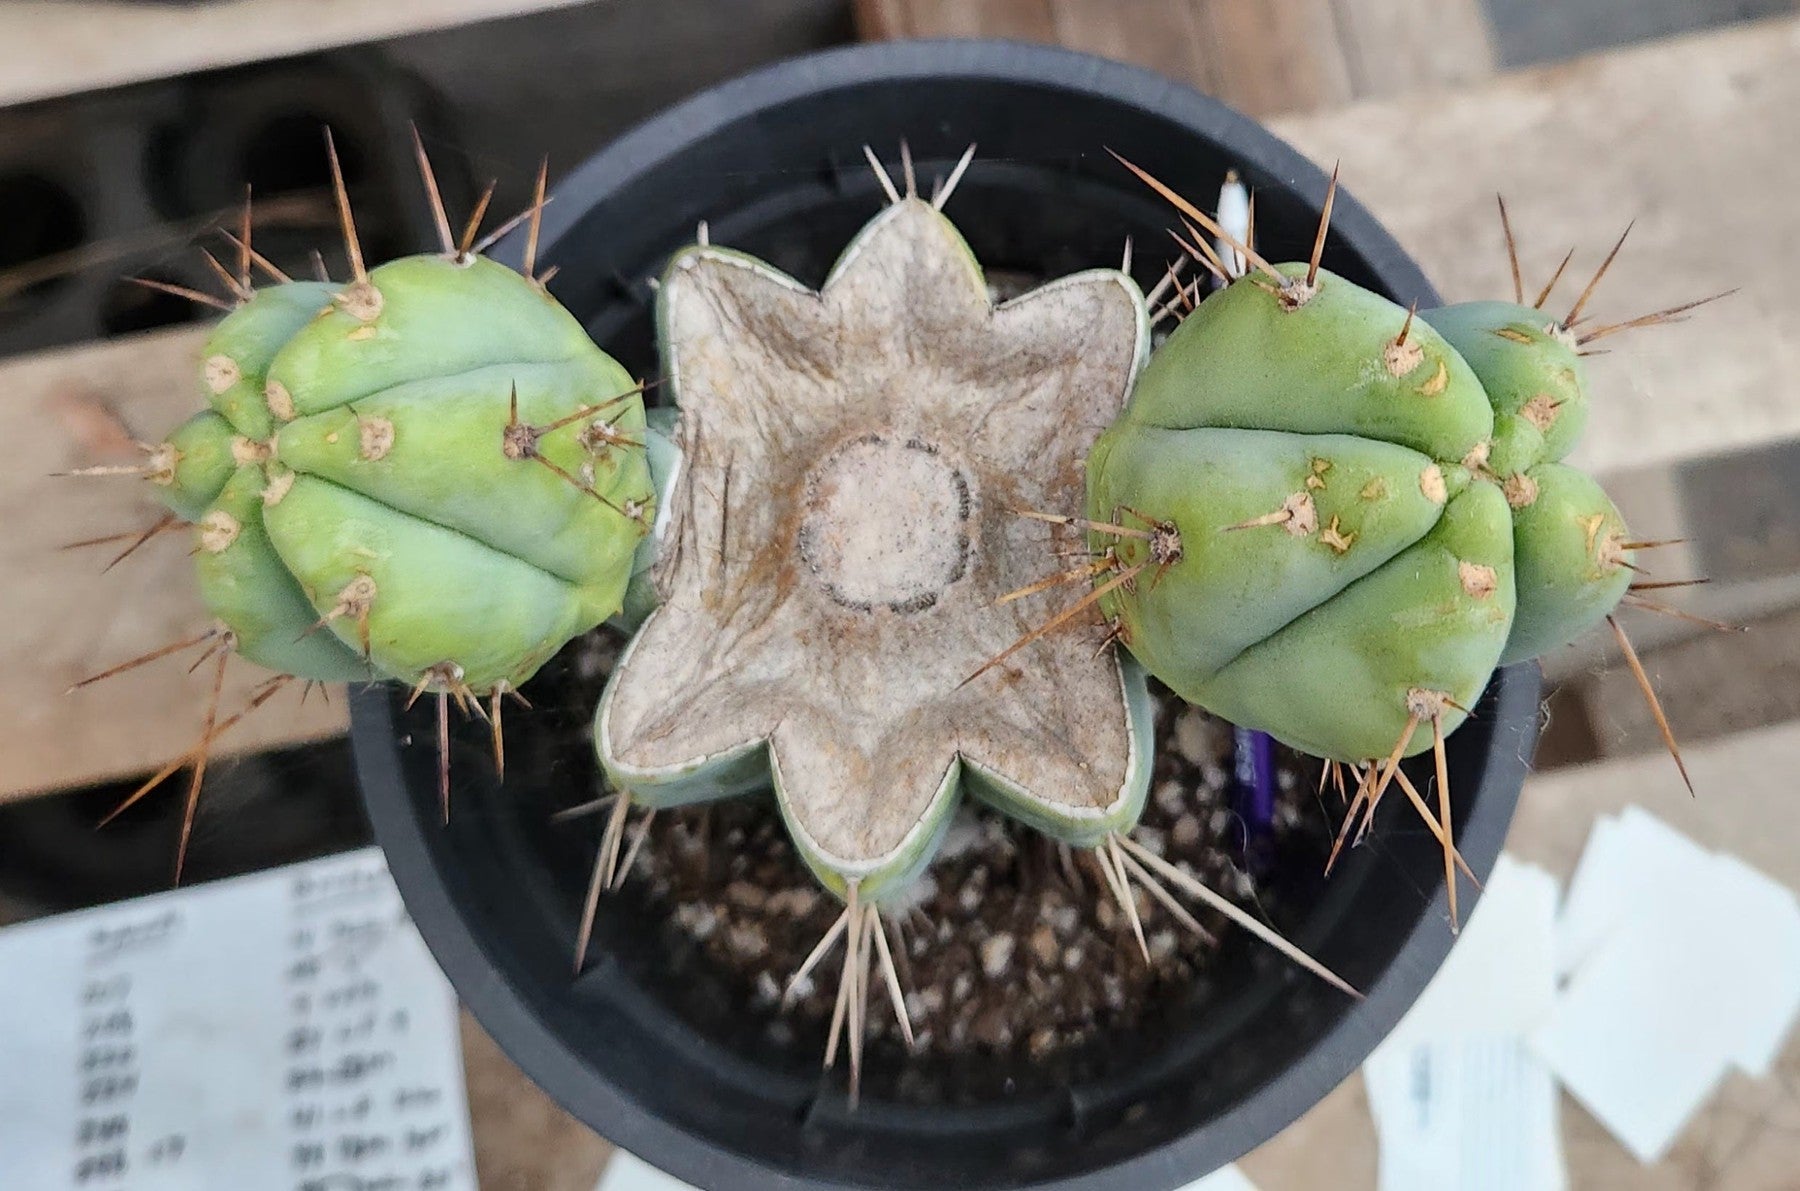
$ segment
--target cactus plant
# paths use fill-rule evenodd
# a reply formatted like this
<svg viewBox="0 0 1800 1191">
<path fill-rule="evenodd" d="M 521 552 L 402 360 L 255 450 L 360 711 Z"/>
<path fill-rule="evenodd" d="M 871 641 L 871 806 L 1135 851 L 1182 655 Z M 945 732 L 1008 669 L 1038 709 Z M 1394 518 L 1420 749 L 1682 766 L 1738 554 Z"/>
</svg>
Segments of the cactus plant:
<svg viewBox="0 0 1800 1191">
<path fill-rule="evenodd" d="M 454 243 L 423 148 L 418 157 L 440 230 L 441 250 L 365 269 L 335 152 L 329 156 L 352 274 L 348 284 L 291 280 L 253 251 L 246 207 L 236 276 L 220 271 L 237 301 L 204 343 L 201 376 L 211 406 L 170 433 L 141 469 L 175 517 L 194 523 L 200 592 L 216 626 L 198 638 L 221 667 L 232 652 L 277 673 L 262 699 L 286 681 L 391 680 L 438 694 L 440 743 L 451 698 L 491 719 L 497 764 L 503 764 L 500 705 L 569 639 L 618 613 L 655 505 L 645 453 L 641 386 L 594 344 L 527 266 L 523 275 L 483 257 L 474 245 L 481 209 Z M 216 685 L 190 788 L 189 822 L 210 742 L 218 735 Z M 251 287 L 252 263 L 268 272 L 272 285 Z M 440 792 L 447 814 L 447 763 L 440 758 Z M 541 172 L 531 231 L 543 201 Z"/>
<path fill-rule="evenodd" d="M 1185 250 L 1220 281 L 1152 355 L 1150 306 L 1125 267 L 1078 273 L 996 306 L 970 250 L 942 211 L 973 155 L 926 201 L 903 149 L 904 188 L 869 154 L 890 203 L 849 244 L 819 292 L 707 237 L 674 256 L 658 290 L 659 332 L 672 410 L 648 419 L 637 386 L 533 277 L 541 171 L 522 276 L 483 258 L 474 242 L 486 200 L 456 242 L 420 148 L 443 251 L 364 268 L 335 154 L 331 162 L 352 279 L 293 282 L 253 252 L 246 211 L 236 275 L 216 266 L 236 300 L 203 349 L 209 408 L 176 428 L 140 466 L 177 522 L 195 525 L 200 588 L 217 626 L 108 673 L 202 644 L 218 666 L 201 741 L 125 804 L 192 759 L 188 824 L 212 740 L 290 681 L 392 680 L 438 696 L 439 796 L 448 815 L 448 702 L 490 718 L 501 764 L 500 704 L 571 638 L 611 618 L 633 633 L 594 714 L 594 747 L 615 795 L 576 942 L 581 967 L 599 893 L 623 881 L 658 809 L 771 789 L 801 858 L 845 907 L 796 980 L 843 942 L 845 962 L 826 1064 L 846 1035 L 855 1097 L 864 997 L 877 962 L 904 1033 L 910 1028 L 882 912 L 927 864 L 963 792 L 1068 846 L 1088 849 L 1147 955 L 1134 887 L 1200 931 L 1169 886 L 1222 912 L 1341 990 L 1341 980 L 1132 836 L 1148 788 L 1152 747 L 1146 671 L 1191 703 L 1325 759 L 1327 778 L 1360 777 L 1338 844 L 1367 829 L 1386 789 L 1398 785 L 1442 844 L 1453 927 L 1457 892 L 1445 745 L 1501 663 L 1532 657 L 1608 617 L 1630 588 L 1634 544 L 1600 486 L 1566 463 L 1588 408 L 1575 324 L 1605 265 L 1563 321 L 1516 301 L 1410 311 L 1321 267 L 1336 176 L 1307 262 L 1278 264 L 1138 170 L 1191 220 Z M 277 672 L 241 712 L 217 719 L 223 665 L 233 652 Z M 1399 763 L 1430 748 L 1437 759 L 1435 813 Z M 1072 582 L 1088 594 L 1056 612 L 1054 590 Z M 1045 576 L 1045 536 L 1064 560 Z"/>
<path fill-rule="evenodd" d="M 1453 929 L 1457 888 L 1444 741 L 1465 719 L 1498 664 L 1533 658 L 1610 617 L 1632 585 L 1634 549 L 1618 512 L 1595 481 L 1561 461 L 1578 441 L 1589 403 L 1579 343 L 1647 319 L 1577 335 L 1571 328 L 1618 250 L 1616 245 L 1566 318 L 1549 319 L 1538 304 L 1479 302 L 1417 314 L 1320 267 L 1337 181 L 1334 173 L 1309 262 L 1274 264 L 1143 171 L 1124 163 L 1187 215 L 1188 255 L 1215 274 L 1221 287 L 1192 308 L 1149 362 L 1126 408 L 1090 454 L 1087 510 L 1091 547 L 1107 560 L 1094 576 L 1099 605 L 1133 655 L 1185 699 L 1324 759 L 1341 784 L 1344 765 L 1362 776 L 1339 842 L 1367 828 L 1382 794 L 1396 779 L 1443 844 Z M 1434 815 L 1399 766 L 1402 758 L 1433 749 L 1439 801 Z M 1236 276 L 1193 223 L 1224 239 L 1250 270 Z M 1654 697 L 1621 631 L 1618 637 L 1654 706 Z"/>
<path fill-rule="evenodd" d="M 1003 669 L 1004 695 L 969 681 L 995 650 L 1041 613 L 1055 581 L 1041 579 L 1045 524 L 1018 512 L 1078 500 L 1087 451 L 1123 403 L 1149 344 L 1144 295 L 1122 270 L 1076 273 L 995 307 L 969 249 L 942 211 L 968 156 L 930 202 L 916 195 L 908 158 L 903 189 L 874 163 L 891 201 L 852 241 L 817 294 L 747 255 L 702 242 L 674 256 L 658 291 L 667 385 L 679 407 L 680 475 L 667 499 L 671 522 L 655 574 L 662 601 L 624 652 L 596 711 L 594 745 L 618 797 L 604 837 L 576 954 L 580 967 L 597 893 L 622 879 L 656 809 L 771 787 L 799 854 L 846 908 L 797 979 L 843 937 L 847 956 L 832 1047 L 847 1024 L 853 1090 L 860 1062 L 859 989 L 878 959 L 904 1031 L 907 1023 L 880 911 L 928 861 L 963 791 L 1063 843 L 1091 849 L 1134 926 L 1133 882 L 1176 905 L 1160 881 L 1191 881 L 1126 840 L 1147 794 L 1151 740 L 1143 673 L 1103 634 L 1036 634 Z M 634 804 L 647 810 L 628 845 L 624 826 Z"/>
</svg>

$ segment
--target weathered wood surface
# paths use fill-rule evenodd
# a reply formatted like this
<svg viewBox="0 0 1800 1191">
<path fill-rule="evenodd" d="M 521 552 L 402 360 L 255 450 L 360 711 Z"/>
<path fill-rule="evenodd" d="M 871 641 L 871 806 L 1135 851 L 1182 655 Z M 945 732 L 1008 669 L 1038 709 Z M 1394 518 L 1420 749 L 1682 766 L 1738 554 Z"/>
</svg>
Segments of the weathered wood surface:
<svg viewBox="0 0 1800 1191">
<path fill-rule="evenodd" d="M 120 3 L 107 0 L 0 0 L 0 105 L 20 103 L 373 40 L 574 4 L 581 0 L 231 0 L 202 4 Z"/>
<path fill-rule="evenodd" d="M 1142 65 L 1191 84 L 1259 117 L 1339 105 L 1353 98 L 1477 80 L 1493 73 L 1495 58 L 1480 0 L 988 0 L 857 0 L 858 30 L 869 40 L 905 37 L 993 37 L 1055 43 Z"/>
<path fill-rule="evenodd" d="M 1383 100 L 1272 122 L 1274 129 L 1319 162 L 1342 161 L 1345 183 L 1419 260 L 1449 301 L 1508 295 L 1511 287 L 1493 195 L 1504 192 L 1519 239 L 1529 290 L 1541 285 L 1570 246 L 1578 255 L 1550 308 L 1563 313 L 1629 220 L 1636 227 L 1590 308 L 1600 321 L 1633 316 L 1733 288 L 1740 292 L 1680 324 L 1635 332 L 1595 346 L 1619 350 L 1589 362 L 1595 390 L 1591 425 L 1575 460 L 1597 472 L 1622 471 L 1800 435 L 1795 379 L 1800 363 L 1800 299 L 1791 275 L 1800 255 L 1800 159 L 1800 20 L 1785 18 L 1503 77 L 1468 91 Z"/>
</svg>

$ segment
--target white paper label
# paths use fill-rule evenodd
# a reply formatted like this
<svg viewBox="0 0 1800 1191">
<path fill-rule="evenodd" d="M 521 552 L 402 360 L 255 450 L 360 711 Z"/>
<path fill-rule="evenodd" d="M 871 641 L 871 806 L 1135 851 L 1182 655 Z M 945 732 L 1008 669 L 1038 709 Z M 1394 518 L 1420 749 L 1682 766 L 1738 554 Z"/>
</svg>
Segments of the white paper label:
<svg viewBox="0 0 1800 1191">
<path fill-rule="evenodd" d="M 0 1037 L 0 1186 L 63 1191 L 476 1191 L 454 995 L 406 916 L 377 848 L 0 930 L 0 999 L 10 1023 Z"/>
</svg>

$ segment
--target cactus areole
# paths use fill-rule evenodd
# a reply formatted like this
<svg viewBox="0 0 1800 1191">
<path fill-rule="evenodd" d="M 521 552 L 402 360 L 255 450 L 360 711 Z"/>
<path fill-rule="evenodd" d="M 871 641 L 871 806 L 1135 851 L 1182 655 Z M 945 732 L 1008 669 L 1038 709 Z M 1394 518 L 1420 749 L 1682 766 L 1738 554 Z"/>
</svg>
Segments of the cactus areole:
<svg viewBox="0 0 1800 1191">
<path fill-rule="evenodd" d="M 996 308 L 966 244 L 932 203 L 906 196 L 886 208 L 853 240 L 818 294 L 744 254 L 702 244 L 678 254 L 664 276 L 658 306 L 667 381 L 681 410 L 677 439 L 683 458 L 654 580 L 663 600 L 623 655 L 596 714 L 596 746 L 609 779 L 644 806 L 675 805 L 773 785 L 798 849 L 827 887 L 877 901 L 925 866 L 963 790 L 1065 841 L 1090 845 L 1135 823 L 1149 782 L 1149 709 L 1142 671 L 1103 642 L 1104 627 L 1046 637 L 979 684 L 964 681 L 1020 633 L 1055 610 L 1054 593 L 995 602 L 1043 575 L 1049 526 L 1018 516 L 1018 509 L 1079 507 L 1087 451 L 1121 407 L 1149 343 L 1143 296 L 1127 276 L 1110 269 L 1074 274 Z"/>
</svg>

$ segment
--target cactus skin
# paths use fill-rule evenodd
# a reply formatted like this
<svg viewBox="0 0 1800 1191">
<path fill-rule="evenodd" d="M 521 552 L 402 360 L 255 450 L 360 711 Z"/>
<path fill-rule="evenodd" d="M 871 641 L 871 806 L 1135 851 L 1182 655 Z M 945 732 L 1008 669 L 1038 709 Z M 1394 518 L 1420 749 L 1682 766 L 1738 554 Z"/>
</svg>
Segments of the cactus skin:
<svg viewBox="0 0 1800 1191">
<path fill-rule="evenodd" d="M 1459 304 L 1419 313 L 1468 363 L 1485 388 L 1494 411 L 1496 450 L 1489 467 L 1503 477 L 1544 461 L 1560 461 L 1568 455 L 1584 431 L 1589 413 L 1585 371 L 1571 334 L 1538 309 L 1506 302 L 1485 301 Z M 1542 444 L 1533 450 L 1517 450 L 1518 466 L 1506 467 L 1498 449 L 1500 439 L 1513 436 Z"/>
<path fill-rule="evenodd" d="M 1530 659 L 1569 642 L 1603 620 L 1620 602 L 1632 580 L 1631 551 L 1625 550 L 1626 532 L 1620 513 L 1595 480 L 1580 471 L 1558 463 L 1543 463 L 1526 472 L 1527 484 L 1516 486 L 1514 500 L 1518 612 L 1502 663 Z"/>
<path fill-rule="evenodd" d="M 1264 430 L 1204 429 L 1182 431 L 1116 426 L 1104 436 L 1090 460 L 1093 483 L 1090 513 L 1097 518 L 1125 506 L 1179 526 L 1184 554 L 1159 580 L 1139 584 L 1134 598 L 1116 591 L 1103 602 L 1123 624 L 1134 654 L 1158 675 L 1180 676 L 1175 689 L 1191 688 L 1308 610 L 1384 564 L 1424 536 L 1442 515 L 1442 498 L 1430 499 L 1419 480 L 1436 463 L 1408 447 L 1347 435 L 1306 435 Z M 1272 526 L 1234 529 L 1282 507 L 1295 494 L 1306 495 L 1313 530 L 1297 535 Z M 1149 556 L 1149 543 L 1126 538 L 1113 546 L 1123 565 L 1137 565 Z M 1218 610 L 1207 632 L 1183 631 L 1188 610 L 1199 606 Z M 1341 551 L 1319 542 L 1317 527 L 1335 525 L 1348 547 Z"/>
<path fill-rule="evenodd" d="M 1203 301 L 1152 356 L 1120 423 L 1176 429 L 1207 427 L 1273 430 L 1299 434 L 1351 434 L 1401 444 L 1446 463 L 1459 462 L 1493 434 L 1493 414 L 1476 374 L 1437 332 L 1413 322 L 1406 345 L 1419 350 L 1386 354 L 1407 319 L 1406 309 L 1320 269 L 1317 294 L 1297 308 L 1289 309 L 1260 276 L 1241 279 Z M 1305 277 L 1307 264 L 1277 266 L 1284 277 Z"/>
<path fill-rule="evenodd" d="M 1329 759 L 1350 760 L 1384 756 L 1402 736 L 1420 691 L 1447 694 L 1452 702 L 1441 712 L 1444 732 L 1454 731 L 1484 689 L 1506 643 L 1514 612 L 1511 533 L 1504 501 L 1493 484 L 1478 481 L 1448 503 L 1434 528 L 1400 555 L 1251 648 L 1196 687 L 1195 701 L 1236 723 L 1280 725 L 1270 732 L 1298 749 Z M 1431 747 L 1431 739 L 1416 735 L 1405 756 Z M 1485 568 L 1476 582 L 1468 581 L 1469 567 Z"/>
<path fill-rule="evenodd" d="M 284 565 L 269 539 L 263 520 L 266 478 L 261 467 L 243 467 L 231 476 L 201 522 L 196 562 L 202 597 L 212 614 L 233 633 L 239 655 L 266 668 L 302 679 L 338 682 L 367 680 L 373 676 L 367 662 L 330 632 L 313 630 L 320 616 Z"/>
<path fill-rule="evenodd" d="M 149 474 L 159 499 L 175 514 L 186 521 L 199 521 L 240 465 L 233 449 L 240 437 L 228 420 L 214 410 L 206 410 L 194 415 L 171 432 L 157 449 L 154 460 L 159 466 Z"/>
<path fill-rule="evenodd" d="M 265 389 L 268 366 L 285 343 L 329 306 L 339 288 L 326 282 L 292 282 L 257 290 L 252 298 L 227 316 L 215 327 L 203 349 L 202 377 L 212 408 L 229 421 L 238 434 L 258 443 L 270 439 L 275 421 L 267 402 Z"/>
<path fill-rule="evenodd" d="M 1446 734 L 1459 726 L 1498 664 L 1526 660 L 1573 639 L 1613 611 L 1631 583 L 1630 555 L 1620 514 L 1593 479 L 1560 462 L 1576 444 L 1589 411 L 1585 377 L 1572 335 L 1539 310 L 1504 302 L 1468 303 L 1408 318 L 1403 308 L 1322 270 L 1315 291 L 1296 283 L 1310 265 L 1275 265 L 1288 287 L 1255 275 L 1237 280 L 1201 303 L 1152 358 L 1130 403 L 1090 456 L 1088 516 L 1097 522 L 1171 529 L 1179 549 L 1096 530 L 1089 544 L 1150 575 L 1108 592 L 1101 605 L 1145 668 L 1192 702 L 1328 760 L 1356 762 L 1435 746 L 1412 728 L 1427 718 Z"/>
<path fill-rule="evenodd" d="M 1298 305 L 1259 276 L 1240 279 L 1202 302 L 1151 359 L 1126 410 L 1089 457 L 1089 516 L 1098 522 L 1167 523 L 1180 535 L 1180 556 L 1157 573 L 1111 592 L 1101 604 L 1144 666 L 1186 699 L 1310 753 L 1345 762 L 1385 756 L 1405 734 L 1423 691 L 1438 697 L 1445 731 L 1459 724 L 1498 662 L 1513 618 L 1513 542 L 1506 500 L 1479 467 L 1493 432 L 1493 412 L 1479 379 L 1452 346 L 1402 308 L 1327 271 L 1319 271 L 1316 290 Z M 1127 567 L 1145 560 L 1146 542 L 1095 533 L 1092 548 L 1111 547 Z M 1307 264 L 1276 266 L 1283 277 L 1302 278 Z M 1421 736 L 1409 751 L 1431 747 Z"/>
<path fill-rule="evenodd" d="M 1496 446 L 1487 466 L 1505 490 L 1515 515 L 1519 614 L 1502 662 L 1524 661 L 1571 641 L 1601 621 L 1619 603 L 1631 581 L 1631 552 L 1623 548 L 1627 535 L 1619 512 L 1593 479 L 1559 463 L 1573 449 L 1587 421 L 1589 403 L 1583 366 L 1570 332 L 1539 309 L 1502 302 L 1475 302 L 1446 307 L 1423 315 L 1468 359 L 1493 401 L 1496 418 Z M 1503 451 L 1500 430 L 1510 431 Z"/>
<path fill-rule="evenodd" d="M 161 496 L 173 511 L 196 522 L 201 593 L 243 656 L 283 674 L 330 681 L 383 678 L 483 694 L 519 687 L 566 641 L 618 612 L 655 503 L 643 446 L 643 406 L 624 370 L 592 344 L 578 323 L 536 283 L 486 259 L 419 256 L 393 261 L 352 284 L 286 283 L 259 290 L 219 324 L 203 349 L 202 378 L 213 408 L 179 427 L 159 449 Z M 530 440 L 524 450 L 504 450 L 514 409 Z M 531 431 L 603 402 L 607 406 L 553 433 Z M 599 421 L 622 442 L 587 442 L 585 427 Z"/>
</svg>

